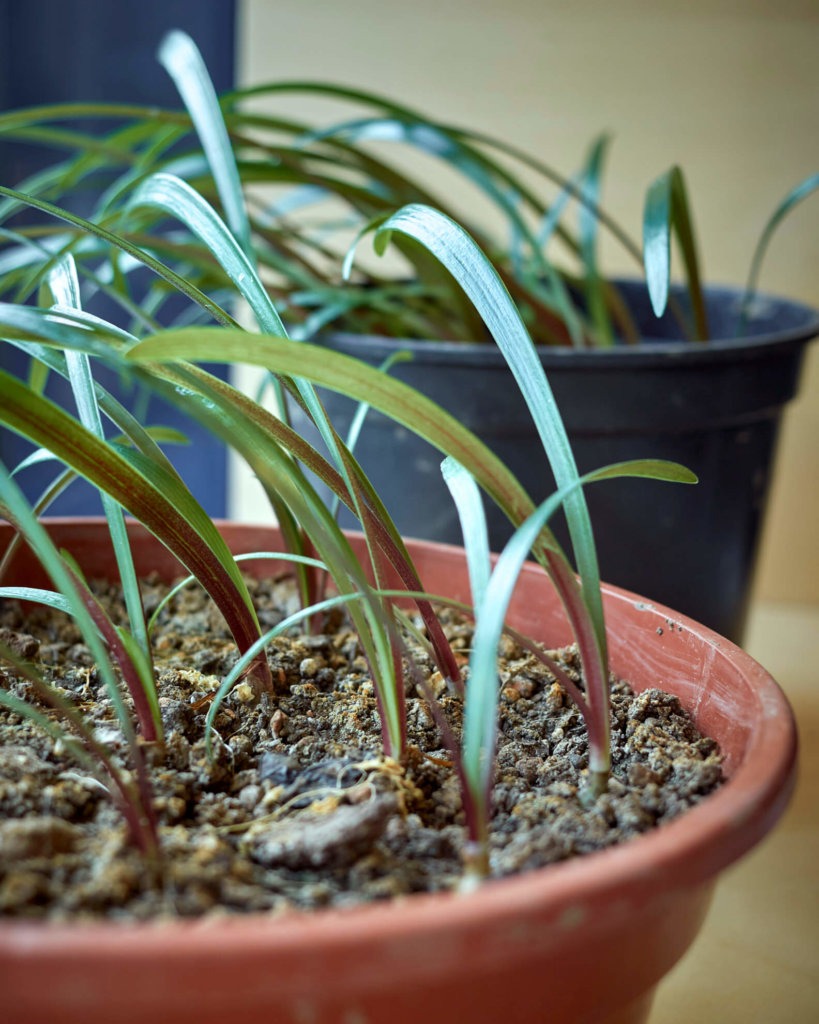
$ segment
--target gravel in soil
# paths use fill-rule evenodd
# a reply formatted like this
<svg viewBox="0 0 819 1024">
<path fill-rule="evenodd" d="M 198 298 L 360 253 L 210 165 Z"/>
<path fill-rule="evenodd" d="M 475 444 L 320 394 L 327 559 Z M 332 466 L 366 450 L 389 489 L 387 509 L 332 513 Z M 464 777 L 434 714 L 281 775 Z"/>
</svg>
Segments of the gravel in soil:
<svg viewBox="0 0 819 1024">
<path fill-rule="evenodd" d="M 253 700 L 248 687 L 239 685 L 222 704 L 215 721 L 211 759 L 205 749 L 205 720 L 214 692 L 236 658 L 236 650 L 218 612 L 193 586 L 179 593 L 162 613 L 153 639 L 165 748 L 147 746 L 163 858 L 154 872 L 130 844 L 124 822 L 99 781 L 29 720 L 0 708 L 0 914 L 30 919 L 181 917 L 337 906 L 455 888 L 461 877 L 465 832 L 458 780 L 429 704 L 407 674 L 408 755 L 403 765 L 384 758 L 373 684 L 356 636 L 339 616 L 324 625 L 325 632 L 278 638 L 267 651 L 276 691 Z M 581 716 L 554 678 L 530 653 L 504 639 L 501 666 L 500 720 L 491 840 L 491 875 L 498 878 L 625 842 L 676 817 L 711 793 L 721 782 L 720 756 L 715 742 L 700 735 L 676 698 L 652 688 L 635 695 L 626 683 L 612 679 L 612 775 L 607 793 L 588 806 L 582 798 L 589 751 Z M 0 609 L 0 641 L 37 665 L 72 706 L 83 713 L 116 761 L 127 764 L 127 747 L 89 653 L 71 621 L 49 610 L 7 602 Z M 248 581 L 263 628 L 272 626 L 296 606 L 289 580 Z M 457 736 L 460 730 L 461 706 L 417 645 L 411 652 Z M 465 667 L 471 635 L 470 625 L 443 611 L 446 632 Z M 0 667 L 0 685 L 36 705 L 31 685 Z M 576 653 L 570 648 L 552 653 L 574 680 L 580 681 Z M 166 589 L 149 580 L 142 585 L 149 614 Z M 124 617 L 115 589 L 96 586 L 115 617 Z"/>
</svg>

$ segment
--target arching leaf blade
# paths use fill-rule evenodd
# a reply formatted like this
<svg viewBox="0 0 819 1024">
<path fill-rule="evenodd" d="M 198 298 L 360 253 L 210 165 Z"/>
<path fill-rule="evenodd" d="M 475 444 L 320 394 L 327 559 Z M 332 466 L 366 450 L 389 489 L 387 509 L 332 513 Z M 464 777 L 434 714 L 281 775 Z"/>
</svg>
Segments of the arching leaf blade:
<svg viewBox="0 0 819 1024">
<path fill-rule="evenodd" d="M 779 226 L 794 208 L 819 189 L 819 172 L 807 177 L 790 190 L 777 206 L 765 225 L 755 248 L 750 267 L 745 292 L 741 302 L 738 334 L 741 334 L 747 321 L 750 306 L 757 289 L 759 276 L 763 260 L 773 236 Z"/>
<path fill-rule="evenodd" d="M 225 212 L 227 221 L 247 256 L 252 252 L 250 230 L 241 182 L 231 144 L 216 93 L 204 62 L 193 40 L 184 32 L 175 29 L 165 36 L 159 48 L 158 58 L 173 79 L 190 115 L 209 163 Z"/>
<path fill-rule="evenodd" d="M 703 342 L 709 338 L 709 331 L 692 217 L 683 172 L 678 166 L 674 166 L 655 180 L 647 190 L 643 218 L 644 264 L 650 299 L 656 316 L 662 316 L 668 303 L 671 275 L 671 237 L 673 232 L 676 236 L 685 269 L 688 294 L 694 319 L 694 336 Z"/>
</svg>

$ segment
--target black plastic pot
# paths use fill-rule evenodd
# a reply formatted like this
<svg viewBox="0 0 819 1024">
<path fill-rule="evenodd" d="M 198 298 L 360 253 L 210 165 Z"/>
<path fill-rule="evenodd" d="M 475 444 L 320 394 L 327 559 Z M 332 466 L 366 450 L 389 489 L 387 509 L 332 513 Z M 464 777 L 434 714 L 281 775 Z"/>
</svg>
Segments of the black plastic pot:
<svg viewBox="0 0 819 1024">
<path fill-rule="evenodd" d="M 757 297 L 743 338 L 734 338 L 740 292 L 725 288 L 708 289 L 707 304 L 713 343 L 680 342 L 676 320 L 652 316 L 643 284 L 625 282 L 620 285 L 646 341 L 638 346 L 619 346 L 611 350 L 541 349 L 541 357 L 569 433 L 581 472 L 635 457 L 675 459 L 691 468 L 701 479 L 696 488 L 634 479 L 599 483 L 587 490 L 604 580 L 644 594 L 689 615 L 735 641 L 741 638 L 782 411 L 796 391 L 806 342 L 819 334 L 819 313 L 801 304 L 767 296 Z M 554 482 L 525 407 L 503 359 L 493 345 L 398 340 L 336 333 L 320 340 L 325 345 L 377 366 L 398 348 L 410 351 L 413 360 L 396 365 L 390 372 L 437 401 L 484 440 L 515 473 L 536 501 L 553 491 Z M 355 452 L 403 534 L 458 543 L 460 535 L 456 512 L 440 475 L 440 454 L 405 428 L 371 410 Z M 350 401 L 326 392 L 327 411 L 343 437 L 356 408 Z M 487 507 L 493 549 L 501 548 L 512 530 L 498 508 Z M 303 430 L 303 417 L 294 409 L 295 424 Z M 557 534 L 566 540 L 562 523 L 554 523 Z M 345 512 L 341 516 L 344 526 L 354 522 Z"/>
</svg>

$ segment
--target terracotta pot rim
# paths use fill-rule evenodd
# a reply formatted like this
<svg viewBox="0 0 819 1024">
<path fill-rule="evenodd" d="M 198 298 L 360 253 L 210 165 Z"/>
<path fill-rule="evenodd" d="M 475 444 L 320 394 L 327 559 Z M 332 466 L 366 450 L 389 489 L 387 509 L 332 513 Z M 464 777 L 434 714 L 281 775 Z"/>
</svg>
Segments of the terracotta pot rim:
<svg viewBox="0 0 819 1024">
<path fill-rule="evenodd" d="M 773 678 L 746 653 L 714 632 L 671 610 L 616 587 L 605 585 L 606 603 L 626 602 L 675 624 L 709 647 L 709 658 L 730 657 L 753 684 L 756 725 L 742 761 L 725 784 L 702 803 L 668 824 L 619 846 L 512 877 L 490 881 L 473 894 L 416 894 L 390 903 L 361 905 L 343 909 L 192 920 L 68 923 L 0 921 L 0 948 L 19 953 L 29 947 L 80 956 L 93 945 L 105 960 L 136 956 L 156 957 L 160 949 L 169 956 L 184 955 L 220 944 L 229 930 L 231 955 L 260 945 L 292 947 L 293 942 L 349 944 L 353 929 L 366 931 L 369 940 L 378 935 L 421 935 L 432 927 L 459 927 L 489 917 L 493 922 L 514 921 L 521 911 L 541 904 L 559 927 L 580 905 L 591 904 L 598 893 L 615 888 L 627 899 L 649 900 L 663 889 L 705 884 L 754 845 L 780 815 L 793 788 L 796 756 L 796 727 L 787 700 Z M 408 540 L 410 550 L 422 544 L 450 555 L 460 550 L 450 545 Z M 48 522 L 56 526 L 76 520 L 54 518 Z M 228 524 L 250 530 L 264 528 L 246 524 Z M 538 566 L 527 565 L 523 572 L 539 572 Z"/>
</svg>

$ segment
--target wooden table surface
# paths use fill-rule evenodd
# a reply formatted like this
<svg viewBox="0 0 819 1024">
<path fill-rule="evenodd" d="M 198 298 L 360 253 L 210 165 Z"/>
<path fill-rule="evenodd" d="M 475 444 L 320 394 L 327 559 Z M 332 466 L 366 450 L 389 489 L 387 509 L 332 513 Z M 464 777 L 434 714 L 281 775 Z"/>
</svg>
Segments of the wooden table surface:
<svg viewBox="0 0 819 1024">
<path fill-rule="evenodd" d="M 660 986 L 650 1024 L 816 1024 L 819 1020 L 819 607 L 769 604 L 753 608 L 743 647 L 776 677 L 794 707 L 800 738 L 799 782 L 791 805 L 773 833 L 744 860 L 728 871 L 719 882 L 708 919 L 693 947 Z"/>
</svg>

